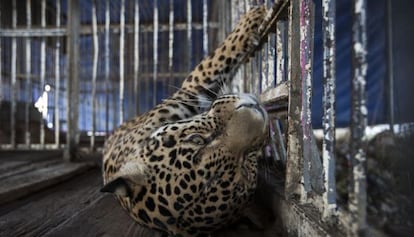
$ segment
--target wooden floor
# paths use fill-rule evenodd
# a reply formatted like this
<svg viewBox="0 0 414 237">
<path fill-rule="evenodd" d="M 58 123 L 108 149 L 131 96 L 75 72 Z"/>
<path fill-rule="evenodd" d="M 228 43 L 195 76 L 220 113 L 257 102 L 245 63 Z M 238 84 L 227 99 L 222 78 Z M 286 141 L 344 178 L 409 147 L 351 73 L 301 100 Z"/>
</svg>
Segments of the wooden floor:
<svg viewBox="0 0 414 237">
<path fill-rule="evenodd" d="M 134 222 L 124 211 L 111 195 L 98 192 L 102 185 L 102 181 L 100 168 L 86 163 L 66 163 L 62 161 L 61 156 L 41 155 L 5 155 L 0 152 L 0 174 L 2 181 L 0 185 L 0 236 L 161 236 L 161 234 L 142 227 Z M 215 234 L 212 236 L 276 236 L 272 230 L 249 230 L 244 227 L 236 229 L 232 227 Z"/>
</svg>

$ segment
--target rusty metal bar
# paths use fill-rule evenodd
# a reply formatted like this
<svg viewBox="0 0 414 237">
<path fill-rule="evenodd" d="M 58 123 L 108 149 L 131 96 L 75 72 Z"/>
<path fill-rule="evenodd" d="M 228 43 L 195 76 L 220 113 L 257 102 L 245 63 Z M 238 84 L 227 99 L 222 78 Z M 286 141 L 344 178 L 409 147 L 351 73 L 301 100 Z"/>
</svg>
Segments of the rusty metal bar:
<svg viewBox="0 0 414 237">
<path fill-rule="evenodd" d="M 46 41 L 45 37 L 41 37 L 40 62 L 40 85 L 42 97 L 45 92 L 45 88 L 46 84 L 45 82 L 46 70 Z M 40 144 L 43 145 L 45 144 L 45 123 L 44 119 L 46 114 L 47 105 L 44 105 L 40 122 Z M 46 0 L 42 0 L 41 3 L 41 27 L 44 28 L 46 27 Z M 48 104 L 47 101 L 46 104 Z"/>
<path fill-rule="evenodd" d="M 68 2 L 68 15 L 72 16 L 68 18 L 67 27 L 68 31 L 67 44 L 68 63 L 67 70 L 67 92 L 66 96 L 67 120 L 67 143 L 64 155 L 64 159 L 70 161 L 74 159 L 78 144 L 79 144 L 78 124 L 79 114 L 79 73 L 78 69 L 79 55 L 79 29 L 80 23 L 79 0 L 72 0 Z"/>
<path fill-rule="evenodd" d="M 13 148 L 14 147 L 16 146 L 16 111 L 17 89 L 17 81 L 16 76 L 17 56 L 16 58 L 17 50 L 17 44 L 16 39 L 14 36 L 12 39 L 12 45 L 11 66 L 11 84 L 12 88 L 11 95 L 11 112 L 10 116 L 11 122 L 11 131 L 10 142 Z M 12 0 L 12 27 L 16 29 L 17 23 L 17 17 L 16 0 Z"/>
<path fill-rule="evenodd" d="M 174 81 L 173 73 L 174 73 L 173 69 L 173 65 L 174 47 L 173 49 L 174 43 L 174 0 L 170 0 L 170 5 L 169 3 L 170 8 L 169 17 L 169 52 L 168 56 L 169 60 L 168 64 L 169 76 L 169 82 L 171 85 Z M 172 87 L 169 88 L 173 89 Z"/>
<path fill-rule="evenodd" d="M 110 93 L 109 92 L 111 89 L 109 77 L 110 77 L 110 41 L 109 43 L 110 37 L 110 8 L 109 1 L 111 0 L 106 0 L 105 3 L 105 33 L 104 56 L 105 60 L 104 61 L 105 85 L 105 91 L 106 89 L 105 98 L 105 130 L 106 134 L 109 134 L 109 97 Z"/>
<path fill-rule="evenodd" d="M 119 75 L 120 79 L 119 88 L 119 124 L 121 124 L 124 120 L 124 100 L 125 84 L 124 63 L 125 41 L 125 0 L 121 0 L 120 19 L 120 36 L 119 57 Z"/>
<path fill-rule="evenodd" d="M 352 175 L 350 182 L 349 207 L 351 214 L 351 235 L 365 235 L 367 227 L 366 219 L 367 207 L 366 178 L 366 147 L 363 139 L 367 123 L 367 113 L 365 88 L 366 82 L 367 63 L 366 59 L 367 53 L 366 22 L 366 0 L 353 0 L 353 37 L 352 60 L 353 64 L 352 71 L 353 76 L 352 83 L 352 98 L 351 121 L 351 129 L 350 160 L 352 164 L 350 171 Z"/>
<path fill-rule="evenodd" d="M 25 39 L 26 59 L 25 65 L 26 67 L 26 92 L 25 115 L 25 143 L 28 148 L 30 148 L 31 140 L 30 123 L 30 106 L 32 98 L 31 69 L 31 41 L 30 37 Z M 31 0 L 27 0 L 26 3 L 26 26 L 29 30 L 31 27 L 32 23 L 31 4 Z"/>
<path fill-rule="evenodd" d="M 325 191 L 323 195 L 324 206 L 323 217 L 324 219 L 328 219 L 335 214 L 336 206 L 336 191 L 335 168 L 335 97 L 335 50 L 336 46 L 335 41 L 335 34 L 336 0 L 322 0 L 322 26 L 324 50 L 323 59 L 323 76 L 324 82 L 323 103 L 324 111 L 322 128 L 323 126 L 323 138 L 322 153 L 323 157 L 324 179 Z"/>
<path fill-rule="evenodd" d="M 301 121 L 301 125 L 303 133 L 303 174 L 303 182 L 301 198 L 302 202 L 306 202 L 308 193 L 312 191 L 311 182 L 311 172 L 313 161 L 312 144 L 313 134 L 311 120 L 311 109 L 312 87 L 312 77 L 313 37 L 313 23 L 312 16 L 313 6 L 311 0 L 302 0 L 300 3 L 300 56 L 301 78 L 301 115 L 300 113 Z"/>
<path fill-rule="evenodd" d="M 153 42 L 153 105 L 154 107 L 157 103 L 157 84 L 158 64 L 158 26 L 159 22 L 158 11 L 158 0 L 154 0 L 154 10 L 153 8 L 154 13 L 153 24 L 154 22 Z"/>
<path fill-rule="evenodd" d="M 91 151 L 95 151 L 95 143 L 96 123 L 96 107 L 97 103 L 96 94 L 96 84 L 97 70 L 98 64 L 99 46 L 98 37 L 97 26 L 96 5 L 96 0 L 92 0 L 92 20 L 93 42 L 93 58 L 92 79 L 92 133 L 90 141 L 90 147 Z"/>
<path fill-rule="evenodd" d="M 187 46 L 188 48 L 187 53 L 188 71 L 191 71 L 192 67 L 192 9 L 191 0 L 187 0 Z"/>
<path fill-rule="evenodd" d="M 134 75 L 133 74 L 134 86 L 134 90 L 135 104 L 136 102 L 135 109 L 135 115 L 138 115 L 140 111 L 140 103 L 139 88 L 140 90 L 139 83 L 139 66 L 140 62 L 139 55 L 139 33 L 140 35 L 139 26 L 140 22 L 139 7 L 139 0 L 135 0 L 134 3 L 134 67 L 133 71 Z"/>
<path fill-rule="evenodd" d="M 303 171 L 303 131 L 300 123 L 301 119 L 302 96 L 301 95 L 301 77 L 300 46 L 300 0 L 291 0 L 289 9 L 288 48 L 289 55 L 288 66 L 289 93 L 288 116 L 288 130 L 287 134 L 288 140 L 288 156 L 286 168 L 285 197 L 288 198 L 295 194 L 300 194 L 300 187 Z"/>
<path fill-rule="evenodd" d="M 208 7 L 207 0 L 203 0 L 203 53 L 204 57 L 208 55 Z"/>
<path fill-rule="evenodd" d="M 55 113 L 55 142 L 56 146 L 60 146 L 60 115 L 59 111 L 60 85 L 60 48 L 61 44 L 59 38 L 56 39 L 55 52 L 55 99 L 54 103 Z M 61 0 L 57 0 L 56 3 L 56 27 L 60 28 L 61 26 Z"/>
</svg>

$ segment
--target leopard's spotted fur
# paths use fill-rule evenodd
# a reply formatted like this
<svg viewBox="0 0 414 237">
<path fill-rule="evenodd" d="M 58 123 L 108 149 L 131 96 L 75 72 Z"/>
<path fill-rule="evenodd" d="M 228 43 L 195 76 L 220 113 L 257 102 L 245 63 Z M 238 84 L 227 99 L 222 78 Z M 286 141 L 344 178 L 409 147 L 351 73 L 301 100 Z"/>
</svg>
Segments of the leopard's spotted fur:
<svg viewBox="0 0 414 237">
<path fill-rule="evenodd" d="M 253 9 L 243 16 L 235 29 L 215 51 L 201 62 L 189 75 L 175 94 L 148 112 L 120 126 L 106 141 L 103 160 L 104 191 L 115 193 L 121 204 L 137 222 L 149 227 L 164 231 L 173 235 L 195 235 L 211 232 L 237 219 L 253 195 L 257 180 L 257 160 L 260 156 L 263 143 L 268 134 L 266 113 L 253 96 L 245 94 L 218 95 L 223 84 L 229 83 L 239 66 L 259 43 L 258 28 L 266 16 L 266 10 L 263 6 Z M 207 111 L 202 111 L 206 101 L 213 101 Z"/>
</svg>

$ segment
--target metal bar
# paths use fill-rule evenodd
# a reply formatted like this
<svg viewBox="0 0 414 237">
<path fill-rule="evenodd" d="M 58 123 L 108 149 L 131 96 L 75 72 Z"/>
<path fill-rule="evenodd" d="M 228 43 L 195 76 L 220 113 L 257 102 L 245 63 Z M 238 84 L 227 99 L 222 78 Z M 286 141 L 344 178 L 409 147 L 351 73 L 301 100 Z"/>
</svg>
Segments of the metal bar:
<svg viewBox="0 0 414 237">
<path fill-rule="evenodd" d="M 187 48 L 188 46 L 187 55 L 188 71 L 191 71 L 192 67 L 192 11 L 191 0 L 187 0 Z"/>
<path fill-rule="evenodd" d="M 139 26 L 140 22 L 139 7 L 139 0 L 135 0 L 134 5 L 134 70 L 134 88 L 135 104 L 136 102 L 135 109 L 135 113 L 137 116 L 140 112 L 140 102 L 139 89 L 140 91 L 139 82 L 139 78 L 138 74 L 139 70 L 139 62 L 140 64 L 139 57 L 139 33 L 140 35 Z"/>
<path fill-rule="evenodd" d="M 393 45 L 393 34 L 392 11 L 392 2 L 391 0 L 387 0 L 387 58 L 388 86 L 388 110 L 390 122 L 390 129 L 393 134 L 394 134 L 394 123 L 395 125 L 394 109 L 395 105 L 394 100 L 394 74 Z"/>
<path fill-rule="evenodd" d="M 288 140 L 288 156 L 286 168 L 285 197 L 288 198 L 295 194 L 300 194 L 300 186 L 303 170 L 303 130 L 300 123 L 301 117 L 302 98 L 301 93 L 301 79 L 300 44 L 300 0 L 291 0 L 289 10 L 288 49 L 289 55 L 288 66 L 289 93 L 288 116 L 288 130 L 287 134 Z"/>
<path fill-rule="evenodd" d="M 2 37 L 0 37 L 0 108 L 3 100 L 3 83 L 2 79 L 3 81 L 2 74 L 2 40 L 1 42 Z M 0 11 L 0 28 L 2 27 L 1 22 L 1 8 Z"/>
<path fill-rule="evenodd" d="M 279 21 L 277 22 L 276 37 L 276 58 L 277 64 L 276 83 L 277 85 L 286 80 L 286 46 L 285 48 L 286 42 L 285 38 L 286 36 L 286 25 L 284 21 Z"/>
<path fill-rule="evenodd" d="M 120 31 L 119 62 L 119 74 L 120 78 L 119 89 L 119 124 L 121 124 L 124 120 L 124 89 L 125 91 L 124 85 L 125 81 L 124 74 L 124 61 L 125 39 L 125 0 L 121 0 L 120 19 L 120 27 L 121 25 Z"/>
<path fill-rule="evenodd" d="M 25 144 L 29 147 L 30 147 L 31 141 L 31 134 L 29 125 L 30 117 L 30 106 L 32 99 L 32 88 L 30 73 L 31 75 L 31 39 L 26 37 L 25 41 L 26 57 L 25 67 L 26 65 L 26 92 L 25 115 Z M 31 0 L 27 0 L 26 3 L 26 25 L 28 29 L 30 29 L 32 24 L 31 4 Z"/>
<path fill-rule="evenodd" d="M 17 61 L 16 53 L 17 49 L 17 44 L 16 39 L 14 36 L 12 39 L 12 45 L 11 66 L 11 84 L 12 88 L 11 99 L 11 112 L 10 116 L 11 122 L 11 131 L 10 142 L 13 148 L 14 147 L 16 146 L 16 111 L 17 89 L 16 71 Z M 12 0 L 12 26 L 14 29 L 17 25 L 17 17 L 16 0 Z"/>
<path fill-rule="evenodd" d="M 274 126 L 275 132 L 277 136 L 275 137 L 278 142 L 280 154 L 281 159 L 284 165 L 287 161 L 287 156 L 285 143 L 282 134 L 283 134 L 280 128 L 280 121 L 281 120 L 277 119 L 274 124 Z"/>
<path fill-rule="evenodd" d="M 42 97 L 45 91 L 45 84 L 46 63 L 46 40 L 43 36 L 41 39 L 40 52 L 40 84 Z M 43 108 L 42 114 L 40 122 L 40 144 L 43 145 L 45 144 L 45 124 L 44 120 L 45 114 L 47 117 L 46 110 L 47 112 L 46 108 L 47 106 L 46 104 Z M 41 26 L 42 28 L 46 27 L 46 0 L 42 0 L 41 3 Z"/>
<path fill-rule="evenodd" d="M 65 160 L 73 160 L 76 154 L 77 146 L 79 142 L 78 130 L 79 108 L 78 109 L 79 101 L 79 73 L 78 69 L 79 55 L 79 29 L 80 23 L 79 0 L 72 0 L 68 2 L 68 15 L 72 16 L 68 18 L 67 27 L 68 31 L 67 46 L 68 65 L 67 70 L 67 92 L 66 97 L 67 119 L 67 138 L 64 156 Z"/>
<path fill-rule="evenodd" d="M 158 0 L 154 0 L 154 10 L 153 8 L 154 13 L 153 24 L 154 22 L 153 42 L 153 91 L 153 105 L 154 107 L 157 103 L 157 83 L 158 63 L 158 26 L 159 22 L 158 13 Z"/>
<path fill-rule="evenodd" d="M 322 26 L 324 50 L 323 59 L 323 76 L 324 82 L 323 103 L 324 111 L 322 128 L 323 126 L 323 143 L 322 147 L 325 191 L 323 195 L 324 206 L 323 217 L 326 220 L 335 214 L 336 206 L 336 191 L 335 168 L 335 102 L 335 51 L 335 34 L 336 0 L 323 0 L 322 3 Z"/>
<path fill-rule="evenodd" d="M 203 52 L 205 58 L 208 54 L 208 9 L 207 0 L 203 0 Z"/>
<path fill-rule="evenodd" d="M 54 125 L 55 131 L 55 143 L 58 147 L 60 143 L 60 115 L 59 111 L 60 105 L 59 107 L 60 89 L 60 48 L 61 44 L 59 38 L 56 39 L 55 52 L 55 105 L 55 127 Z M 60 28 L 61 26 L 61 0 L 57 0 L 56 3 L 56 27 Z"/>
<path fill-rule="evenodd" d="M 33 150 L 52 150 L 66 148 L 66 146 L 64 145 L 57 146 L 56 144 L 43 144 L 45 145 L 37 144 L 31 144 L 30 149 Z M 3 150 L 20 150 L 27 151 L 27 147 L 28 148 L 26 144 L 16 144 L 16 146 L 14 147 L 10 145 L 12 144 L 0 144 L 0 149 Z"/>
<path fill-rule="evenodd" d="M 147 75 L 145 78 L 145 105 L 147 105 L 147 109 L 150 104 L 151 104 L 150 91 L 150 84 L 151 78 L 153 73 L 151 72 L 150 61 L 149 59 L 151 54 L 150 53 L 150 48 L 149 46 L 150 42 L 149 37 L 149 33 L 145 33 L 144 35 L 143 33 L 144 49 L 145 54 L 144 59 L 144 65 L 146 65 L 146 66 L 145 70 Z"/>
<path fill-rule="evenodd" d="M 110 44 L 109 40 L 110 32 L 110 8 L 109 1 L 111 0 L 106 0 L 105 3 L 105 36 L 104 55 L 105 61 L 104 61 L 105 83 L 105 88 L 106 92 L 105 95 L 105 130 L 106 134 L 109 134 L 109 94 L 110 96 L 109 90 L 111 90 L 110 82 L 109 78 L 110 74 L 110 50 L 109 46 Z"/>
<path fill-rule="evenodd" d="M 173 45 L 174 47 L 174 0 L 170 0 L 170 4 L 169 21 L 169 27 L 170 25 L 169 32 L 169 56 L 168 54 L 169 60 L 168 66 L 169 74 L 169 80 L 170 84 L 173 84 L 174 79 L 173 74 L 174 73 L 173 68 L 173 64 L 174 50 Z M 170 87 L 171 88 L 170 90 L 174 89 L 171 87 Z M 172 93 L 172 91 L 169 92 Z"/>
<path fill-rule="evenodd" d="M 7 29 L 2 29 L 0 32 L 0 37 L 59 37 L 66 36 L 67 32 L 66 29 L 58 29 L 53 27 L 49 28 L 33 28 L 29 29 L 25 28 Z"/>
<path fill-rule="evenodd" d="M 366 151 L 365 143 L 363 139 L 367 123 L 367 113 L 365 89 L 366 82 L 367 60 L 366 62 L 367 50 L 366 27 L 366 0 L 353 0 L 353 37 L 352 60 L 353 64 L 352 71 L 353 76 L 352 83 L 351 135 L 351 143 L 350 160 L 352 163 L 351 167 L 352 179 L 350 180 L 349 209 L 351 213 L 351 235 L 365 235 L 367 227 L 366 220 L 367 205 L 366 182 L 366 171 L 365 167 L 366 163 Z"/>
<path fill-rule="evenodd" d="M 0 37 L 63 37 L 67 36 L 67 29 L 63 28 L 58 28 L 51 26 L 44 28 L 40 28 L 32 27 L 31 29 L 21 28 L 11 29 L 5 28 L 0 31 Z M 80 35 L 93 35 L 90 25 L 80 25 Z M 140 32 L 153 32 L 154 29 L 153 24 L 141 24 L 139 28 Z M 184 23 L 176 22 L 174 26 L 175 31 L 187 31 L 188 27 L 188 23 Z M 191 28 L 195 30 L 203 30 L 203 22 L 191 22 Z M 112 24 L 110 28 L 111 33 L 116 34 L 120 34 L 120 25 Z M 135 29 L 134 24 L 125 24 L 124 28 L 126 33 L 133 33 Z M 159 32 L 169 32 L 169 24 L 165 24 L 159 23 Z M 219 29 L 219 23 L 215 22 L 208 22 L 207 27 L 211 29 Z M 104 32 L 106 27 L 105 24 L 103 25 L 98 24 L 97 26 L 98 32 Z"/>
<path fill-rule="evenodd" d="M 96 107 L 97 103 L 96 92 L 96 84 L 97 70 L 98 64 L 99 46 L 97 28 L 96 4 L 96 0 L 92 0 L 92 20 L 93 42 L 93 58 L 92 79 L 92 133 L 90 141 L 90 147 L 91 151 L 95 151 L 95 143 L 96 123 Z"/>
<path fill-rule="evenodd" d="M 301 115 L 300 113 L 301 121 L 301 125 L 303 132 L 303 182 L 301 198 L 302 202 L 306 202 L 308 193 L 312 191 L 311 184 L 311 171 L 313 159 L 312 158 L 312 144 L 313 134 L 311 122 L 311 118 L 312 78 L 312 58 L 313 30 L 312 11 L 312 4 L 310 0 L 302 0 L 300 3 L 300 55 L 301 79 Z"/>
</svg>

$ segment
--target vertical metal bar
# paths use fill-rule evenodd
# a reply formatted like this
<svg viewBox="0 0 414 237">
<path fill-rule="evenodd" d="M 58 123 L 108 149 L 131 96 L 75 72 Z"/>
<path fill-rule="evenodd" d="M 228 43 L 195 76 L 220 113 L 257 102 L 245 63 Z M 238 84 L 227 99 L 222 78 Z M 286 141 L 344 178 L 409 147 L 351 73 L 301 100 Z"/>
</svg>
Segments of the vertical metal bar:
<svg viewBox="0 0 414 237">
<path fill-rule="evenodd" d="M 286 63 L 285 57 L 285 53 L 284 46 L 286 42 L 284 41 L 285 35 L 285 23 L 281 21 L 277 21 L 276 45 L 276 58 L 277 64 L 276 83 L 277 85 L 281 83 L 281 82 L 285 80 L 285 61 Z"/>
<path fill-rule="evenodd" d="M 279 148 L 281 159 L 284 165 L 285 164 L 286 164 L 287 159 L 286 148 L 282 134 L 282 132 L 280 128 L 280 121 L 278 118 L 276 121 L 275 119 L 274 126 L 275 132 L 277 136 L 275 137 L 278 142 L 279 146 Z"/>
<path fill-rule="evenodd" d="M 188 48 L 187 53 L 188 71 L 191 71 L 192 67 L 192 11 L 191 0 L 187 0 L 187 46 Z"/>
<path fill-rule="evenodd" d="M 335 157 L 335 86 L 335 38 L 335 22 L 336 0 L 323 0 L 322 3 L 322 26 L 324 50 L 323 59 L 323 75 L 324 81 L 323 104 L 324 115 L 323 116 L 323 140 L 322 151 L 323 157 L 324 179 L 325 191 L 323 196 L 324 206 L 324 210 L 323 215 L 324 219 L 328 219 L 333 215 L 336 208 Z"/>
<path fill-rule="evenodd" d="M 135 0 L 134 5 L 134 70 L 134 88 L 135 104 L 136 102 L 135 109 L 135 114 L 138 115 L 140 111 L 140 107 L 139 84 L 139 79 L 138 75 L 139 69 L 139 62 L 140 64 L 139 57 L 139 33 L 140 35 L 139 28 L 140 21 L 139 8 L 139 0 Z"/>
<path fill-rule="evenodd" d="M 365 167 L 366 163 L 366 148 L 363 139 L 367 123 L 367 113 L 365 89 L 367 65 L 366 58 L 367 53 L 366 28 L 366 0 L 353 0 L 353 44 L 352 53 L 353 61 L 352 74 L 353 72 L 352 88 L 351 133 L 351 155 L 350 160 L 352 163 L 352 180 L 350 180 L 349 209 L 351 213 L 351 227 L 352 235 L 365 235 L 367 226 L 366 221 L 366 171 Z"/>
<path fill-rule="evenodd" d="M 124 56 L 125 44 L 124 40 L 125 36 L 125 0 L 121 0 L 120 19 L 120 33 L 119 64 L 119 74 L 120 78 L 119 91 L 119 120 L 120 118 L 119 124 L 121 124 L 124 120 L 124 85 L 125 81 L 124 74 Z"/>
<path fill-rule="evenodd" d="M 203 0 L 203 49 L 204 57 L 208 55 L 208 9 L 207 0 Z"/>
<path fill-rule="evenodd" d="M 3 83 L 2 79 L 3 81 L 2 74 L 2 43 L 1 39 L 2 39 L 0 36 L 0 108 L 3 100 Z M 0 29 L 2 28 L 1 21 L 1 8 L 0 11 Z"/>
<path fill-rule="evenodd" d="M 40 84 L 41 92 L 42 96 L 45 91 L 45 85 L 46 63 L 46 41 L 45 37 L 42 37 L 41 40 L 40 64 Z M 40 124 L 40 141 L 41 147 L 44 147 L 45 141 L 45 126 L 44 115 L 45 115 L 48 104 L 47 101 L 43 108 L 46 111 L 42 111 L 42 114 Z M 46 0 L 42 0 L 41 3 L 41 25 L 42 29 L 45 29 L 46 25 Z"/>
<path fill-rule="evenodd" d="M 68 15 L 71 16 L 68 20 L 67 25 L 68 32 L 67 41 L 68 66 L 67 69 L 67 92 L 66 97 L 67 119 L 67 145 L 64 154 L 65 160 L 72 160 L 75 156 L 75 155 L 79 141 L 78 131 L 79 105 L 79 73 L 78 69 L 79 55 L 79 35 L 80 23 L 79 0 L 68 1 Z"/>
<path fill-rule="evenodd" d="M 394 73 L 393 46 L 393 42 L 392 9 L 392 2 L 391 0 L 387 0 L 387 54 L 387 58 L 388 86 L 389 89 L 388 94 L 388 108 L 390 123 L 390 129 L 393 134 L 394 134 L 394 126 L 395 122 L 394 113 Z"/>
<path fill-rule="evenodd" d="M 312 4 L 311 0 L 302 0 L 300 3 L 300 59 L 302 91 L 301 92 L 301 124 L 303 131 L 303 180 L 302 193 L 301 197 L 303 202 L 307 200 L 307 194 L 311 191 L 311 170 L 313 161 L 312 156 L 312 144 L 313 134 L 311 122 L 311 112 L 312 84 L 312 50 L 313 40 L 312 10 Z"/>
<path fill-rule="evenodd" d="M 26 60 L 25 64 L 26 68 L 26 92 L 25 115 L 25 143 L 28 148 L 30 147 L 31 141 L 31 136 L 29 124 L 30 116 L 30 106 L 32 98 L 31 69 L 31 38 L 27 37 L 25 40 L 26 56 Z M 26 3 L 26 21 L 27 29 L 31 28 L 32 21 L 31 16 L 31 0 L 27 0 Z"/>
<path fill-rule="evenodd" d="M 159 21 L 158 16 L 158 0 L 154 0 L 154 15 L 153 22 L 154 26 L 153 37 L 153 61 L 154 59 L 153 66 L 153 106 L 155 106 L 157 102 L 157 85 L 158 65 L 158 25 Z"/>
<path fill-rule="evenodd" d="M 302 176 L 303 164 L 302 162 L 303 158 L 303 132 L 301 124 L 301 106 L 302 102 L 301 89 L 301 75 L 300 48 L 300 0 L 291 0 L 289 11 L 289 26 L 288 33 L 289 37 L 288 44 L 289 59 L 288 61 L 289 91 L 288 118 L 288 158 L 286 168 L 285 194 L 286 198 L 290 198 L 293 194 L 300 194 L 300 185 Z"/>
<path fill-rule="evenodd" d="M 60 115 L 59 111 L 60 105 L 59 107 L 60 91 L 60 42 L 61 38 L 57 38 L 56 40 L 55 51 L 55 104 L 55 127 L 54 125 L 55 131 L 55 143 L 58 148 L 60 144 Z M 56 27 L 59 28 L 61 27 L 61 19 L 60 21 L 61 13 L 61 0 L 57 0 L 56 3 Z"/>
<path fill-rule="evenodd" d="M 109 77 L 110 75 L 110 51 L 109 47 L 110 41 L 109 43 L 110 29 L 110 6 L 109 4 L 110 0 L 106 0 L 105 5 L 105 39 L 104 52 L 105 62 L 104 66 L 105 78 L 105 91 L 106 89 L 105 98 L 105 131 L 108 136 L 109 132 L 109 97 L 111 88 L 110 83 Z"/>
<path fill-rule="evenodd" d="M 17 89 L 16 68 L 17 61 L 16 56 L 17 46 L 16 37 L 12 37 L 12 45 L 11 66 L 11 83 L 12 87 L 11 100 L 11 138 L 10 136 L 11 141 L 11 145 L 14 149 L 16 146 L 16 111 Z M 17 17 L 16 0 L 12 0 L 12 28 L 16 30 L 17 24 Z"/>
<path fill-rule="evenodd" d="M 174 43 L 174 0 L 170 0 L 170 4 L 169 23 L 169 61 L 168 65 L 170 77 L 169 75 L 169 82 L 172 83 L 173 83 L 174 78 L 173 77 L 173 59 L 174 47 L 173 49 Z"/>
<path fill-rule="evenodd" d="M 96 106 L 97 102 L 96 95 L 96 84 L 97 70 L 98 62 L 99 46 L 98 37 L 97 26 L 96 5 L 96 0 L 92 0 L 92 23 L 93 45 L 93 58 L 92 79 L 92 133 L 90 143 L 90 147 L 91 151 L 95 151 L 95 143 L 96 123 Z"/>
</svg>

